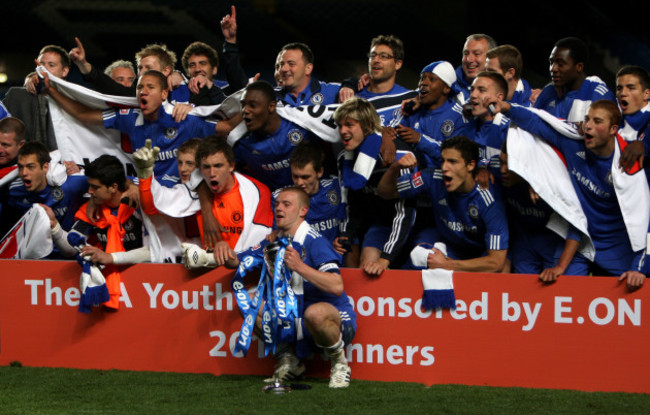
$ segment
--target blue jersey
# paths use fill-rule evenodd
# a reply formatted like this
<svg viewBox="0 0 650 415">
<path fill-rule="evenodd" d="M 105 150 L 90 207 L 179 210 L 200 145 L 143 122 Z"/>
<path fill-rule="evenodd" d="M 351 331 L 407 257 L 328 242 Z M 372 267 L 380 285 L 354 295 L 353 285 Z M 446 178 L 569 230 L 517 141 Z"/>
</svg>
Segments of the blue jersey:
<svg viewBox="0 0 650 415">
<path fill-rule="evenodd" d="M 287 105 L 296 107 L 304 105 L 328 105 L 336 103 L 338 99 L 338 94 L 341 87 L 341 83 L 325 83 L 312 78 L 307 86 L 295 96 L 283 88 L 275 90 L 279 100 L 283 101 Z"/>
<path fill-rule="evenodd" d="M 111 109 L 103 111 L 104 127 L 116 129 L 129 135 L 131 146 L 134 151 L 144 146 L 146 139 L 152 139 L 152 146 L 158 146 L 160 151 L 154 166 L 154 174 L 159 182 L 166 187 L 173 187 L 179 180 L 177 162 L 177 150 L 180 145 L 192 138 L 198 137 L 202 138 L 214 134 L 216 130 L 216 121 L 208 121 L 201 118 L 189 115 L 181 123 L 176 123 L 171 115 L 172 107 L 164 104 L 159 110 L 158 119 L 152 122 L 145 120 L 139 109 Z"/>
<path fill-rule="evenodd" d="M 535 102 L 534 107 L 545 110 L 558 118 L 564 119 L 570 122 L 582 122 L 588 109 L 592 102 L 602 99 L 607 99 L 616 102 L 614 94 L 609 89 L 604 82 L 597 77 L 593 76 L 585 79 L 579 89 L 575 91 L 568 91 L 561 99 L 557 94 L 555 87 L 552 83 L 545 86 Z"/>
<path fill-rule="evenodd" d="M 332 243 L 339 233 L 339 224 L 346 218 L 346 208 L 341 199 L 341 190 L 338 177 L 332 176 L 329 178 L 320 180 L 319 184 L 319 188 L 316 194 L 310 196 L 310 201 L 309 210 L 305 219 L 309 224 L 325 238 Z M 277 189 L 273 194 L 273 207 L 275 210 L 275 201 L 281 189 Z"/>
<path fill-rule="evenodd" d="M 75 221 L 74 216 L 81 205 L 83 195 L 88 191 L 88 182 L 86 177 L 81 175 L 74 175 L 68 177 L 66 181 L 60 186 L 51 186 L 47 185 L 42 191 L 38 192 L 28 191 L 22 183 L 22 181 L 12 183 L 9 193 L 9 205 L 17 209 L 21 215 L 31 208 L 34 203 L 41 203 L 51 208 L 60 225 L 64 230 L 69 231 Z"/>
<path fill-rule="evenodd" d="M 607 157 L 600 157 L 585 149 L 584 142 L 567 138 L 560 134 L 533 113 L 522 108 L 513 106 L 509 113 L 513 121 L 526 130 L 541 137 L 560 150 L 566 161 L 572 182 L 588 222 L 588 231 L 593 241 L 596 251 L 595 263 L 612 274 L 620 274 L 628 269 L 633 260 L 634 256 L 613 184 L 611 176 L 613 153 Z"/>
<path fill-rule="evenodd" d="M 304 140 L 311 141 L 316 140 L 316 136 L 307 130 L 283 118 L 280 127 L 274 134 L 264 135 L 254 132 L 236 142 L 233 148 L 236 162 L 248 166 L 251 176 L 265 184 L 273 191 L 279 188 L 292 185 L 292 181 L 289 159 L 295 147 Z"/>
<path fill-rule="evenodd" d="M 440 146 L 444 140 L 451 137 L 460 135 L 471 136 L 473 127 L 462 114 L 462 107 L 457 103 L 450 101 L 446 101 L 442 106 L 434 110 L 430 110 L 422 109 L 404 119 L 401 124 L 411 128 L 421 134 L 421 138 L 415 147 L 416 153 L 423 158 L 424 164 L 422 167 L 434 167 L 439 168 L 442 163 Z"/>
<path fill-rule="evenodd" d="M 297 229 L 292 243 L 294 248 L 299 252 L 304 263 L 313 268 L 320 271 L 340 274 L 341 256 L 333 249 L 332 244 L 306 223 Z M 339 296 L 323 292 L 310 282 L 304 279 L 304 297 L 305 305 L 322 301 L 330 303 L 341 309 L 347 309 L 351 306 L 345 293 Z"/>
<path fill-rule="evenodd" d="M 502 114 L 497 113 L 492 121 L 484 122 L 477 121 L 477 125 L 478 127 L 473 138 L 479 146 L 479 158 L 482 160 L 489 160 L 493 157 L 499 155 L 501 151 L 501 147 L 507 136 L 510 120 Z"/>
<path fill-rule="evenodd" d="M 532 91 L 528 82 L 523 79 L 519 79 L 518 83 L 512 98 L 509 102 L 527 107 L 530 107 L 532 104 L 530 98 Z"/>
<path fill-rule="evenodd" d="M 366 99 L 372 103 L 379 115 L 383 126 L 390 126 L 394 127 L 399 124 L 402 118 L 401 109 L 401 105 L 402 101 L 417 97 L 417 92 L 412 90 L 407 89 L 397 84 L 395 84 L 390 90 L 384 93 L 375 93 L 368 91 L 367 86 L 355 95 Z"/>
<path fill-rule="evenodd" d="M 428 195 L 431 201 L 436 227 L 441 239 L 447 246 L 449 256 L 455 259 L 469 259 L 484 256 L 488 250 L 504 250 L 508 248 L 508 241 L 509 235 L 504 206 L 499 198 L 495 198 L 493 190 L 484 190 L 477 185 L 468 193 L 447 192 L 443 182 L 441 170 L 428 168 L 414 174 L 404 175 L 399 178 L 397 187 L 401 198 L 413 198 L 422 193 Z"/>
<path fill-rule="evenodd" d="M 462 103 L 469 101 L 470 90 L 472 82 L 466 79 L 465 74 L 463 70 L 462 65 L 457 67 L 455 72 L 457 80 L 454 84 L 452 89 L 457 89 L 459 92 L 458 96 L 462 99 Z"/>
<path fill-rule="evenodd" d="M 172 104 L 181 103 L 188 103 L 190 100 L 190 92 L 188 87 L 186 84 L 182 84 L 177 87 L 171 91 L 169 100 Z"/>
</svg>

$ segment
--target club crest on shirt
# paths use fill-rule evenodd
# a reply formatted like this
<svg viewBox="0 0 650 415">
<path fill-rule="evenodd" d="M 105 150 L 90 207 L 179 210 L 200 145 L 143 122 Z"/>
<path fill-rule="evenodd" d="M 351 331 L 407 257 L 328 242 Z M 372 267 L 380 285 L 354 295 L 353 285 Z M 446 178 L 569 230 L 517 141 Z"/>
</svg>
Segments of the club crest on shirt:
<svg viewBox="0 0 650 415">
<path fill-rule="evenodd" d="M 54 200 L 59 201 L 63 199 L 64 198 L 64 194 L 63 190 L 59 187 L 53 187 L 51 191 L 51 194 Z"/>
<path fill-rule="evenodd" d="M 233 211 L 231 218 L 233 222 L 241 222 L 243 217 L 242 213 L 239 211 L 235 211 L 234 213 Z"/>
<path fill-rule="evenodd" d="M 449 137 L 453 134 L 454 130 L 454 123 L 450 120 L 445 120 L 442 124 L 441 128 L 441 132 L 444 137 Z"/>
<path fill-rule="evenodd" d="M 134 224 L 131 218 L 130 218 L 125 222 L 122 224 L 123 228 L 128 232 L 129 232 L 134 229 Z"/>
<path fill-rule="evenodd" d="M 317 93 L 311 96 L 310 101 L 313 104 L 320 104 L 324 101 L 324 97 L 322 93 Z"/>
<path fill-rule="evenodd" d="M 327 199 L 331 205 L 337 205 L 339 202 L 339 197 L 338 193 L 334 190 L 332 188 L 327 194 Z"/>
<path fill-rule="evenodd" d="M 610 185 L 613 185 L 613 179 L 611 173 L 611 171 L 608 171 L 605 178 L 606 182 Z"/>
<path fill-rule="evenodd" d="M 295 146 L 299 144 L 303 139 L 304 138 L 303 134 L 300 130 L 296 129 L 293 129 L 288 132 L 287 136 L 291 144 Z"/>
<path fill-rule="evenodd" d="M 166 138 L 171 140 L 176 138 L 178 134 L 178 129 L 173 127 L 170 127 L 165 129 L 165 134 Z"/>
<path fill-rule="evenodd" d="M 474 219 L 478 218 L 479 214 L 479 211 L 477 206 L 473 204 L 471 204 L 468 206 L 468 210 L 467 210 L 470 217 Z"/>
</svg>

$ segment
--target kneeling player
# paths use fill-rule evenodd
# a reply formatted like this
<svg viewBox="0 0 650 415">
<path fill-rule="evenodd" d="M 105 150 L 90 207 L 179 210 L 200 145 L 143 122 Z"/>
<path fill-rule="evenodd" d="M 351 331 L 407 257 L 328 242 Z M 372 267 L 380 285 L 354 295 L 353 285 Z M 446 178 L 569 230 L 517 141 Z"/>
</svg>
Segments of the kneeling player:
<svg viewBox="0 0 650 415">
<path fill-rule="evenodd" d="M 340 257 L 329 242 L 311 227 L 305 220 L 309 207 L 309 197 L 302 189 L 289 187 L 280 191 L 275 203 L 275 219 L 279 237 L 286 236 L 292 237 L 292 245 L 287 248 L 284 259 L 288 268 L 293 271 L 291 282 L 294 291 L 300 292 L 300 284 L 304 294 L 302 307 L 303 313 L 300 321 L 302 336 L 298 335 L 297 352 L 299 357 L 307 356 L 310 348 L 322 349 L 331 361 L 331 375 L 329 384 L 330 388 L 341 388 L 349 386 L 351 371 L 345 356 L 344 345 L 350 343 L 356 331 L 356 315 L 344 290 L 343 281 L 339 271 Z M 292 352 L 290 345 L 280 344 L 275 355 L 279 362 L 273 378 L 286 382 L 303 375 L 307 369 Z M 237 256 L 237 260 L 226 265 L 235 267 L 252 251 L 245 251 Z"/>
</svg>

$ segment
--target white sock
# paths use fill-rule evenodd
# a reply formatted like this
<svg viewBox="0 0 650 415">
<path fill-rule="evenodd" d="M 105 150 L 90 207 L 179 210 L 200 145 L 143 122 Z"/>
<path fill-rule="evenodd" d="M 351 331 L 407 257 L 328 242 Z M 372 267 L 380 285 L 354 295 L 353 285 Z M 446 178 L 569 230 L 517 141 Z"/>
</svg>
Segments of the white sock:
<svg viewBox="0 0 650 415">
<path fill-rule="evenodd" d="M 345 352 L 344 347 L 345 344 L 343 340 L 341 334 L 338 341 L 333 345 L 328 347 L 320 346 L 324 351 L 325 353 L 331 360 L 333 365 L 337 363 L 343 363 L 347 364 L 347 360 L 345 356 Z"/>
</svg>

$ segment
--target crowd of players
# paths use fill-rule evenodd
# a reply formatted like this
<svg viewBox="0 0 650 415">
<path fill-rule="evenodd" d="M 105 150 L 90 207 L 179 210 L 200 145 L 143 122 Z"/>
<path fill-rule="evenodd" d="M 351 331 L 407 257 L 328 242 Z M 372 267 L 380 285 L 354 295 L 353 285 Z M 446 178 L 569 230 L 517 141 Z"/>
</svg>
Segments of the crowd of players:
<svg viewBox="0 0 650 415">
<path fill-rule="evenodd" d="M 549 60 L 551 83 L 533 90 L 522 77 L 522 56 L 514 45 L 499 45 L 485 33 L 468 36 L 463 46 L 461 66 L 437 60 L 423 68 L 416 90 L 397 85 L 396 77 L 404 61 L 404 47 L 398 37 L 380 35 L 370 41 L 367 75 L 329 84 L 313 78 L 314 55 L 306 44 L 290 43 L 281 48 L 275 63 L 275 86 L 246 74 L 239 63 L 235 7 L 220 23 L 225 39 L 221 61 L 213 47 L 198 41 L 188 46 L 181 57 L 184 74 L 175 70 L 176 56 L 163 45 L 148 45 L 135 55 L 136 67 L 126 60 L 116 61 L 103 72 L 89 62 L 80 39 L 71 51 L 52 45 L 42 48 L 36 62 L 47 70 L 27 76 L 24 88 L 12 88 L 5 98 L 0 130 L 0 235 L 4 235 L 34 203 L 42 205 L 49 217 L 54 250 L 50 258 L 70 258 L 79 252 L 93 263 L 110 266 L 141 262 L 184 262 L 188 268 L 222 266 L 237 267 L 249 253 L 277 237 L 290 236 L 294 239 L 285 256 L 287 266 L 301 277 L 305 301 L 303 321 L 304 342 L 321 347 L 332 360 L 331 387 L 347 387 L 351 375 L 342 348 L 354 335 L 356 320 L 344 293 L 339 266 L 357 267 L 374 277 L 391 268 L 538 274 L 543 282 L 553 282 L 561 275 L 619 276 L 632 289 L 642 286 L 648 272 L 645 257 L 649 207 L 645 134 L 649 124 L 650 75 L 640 66 L 624 66 L 616 75 L 615 94 L 596 76 L 587 76 L 588 49 L 579 38 L 563 38 L 552 47 Z M 61 109 L 85 126 L 118 130 L 128 136 L 135 176 L 128 176 L 119 154 L 103 155 L 83 164 L 56 152 L 61 126 L 52 121 L 52 108 Z M 57 88 L 49 76 L 64 79 L 74 64 L 95 92 L 137 98 L 139 108 L 97 110 L 71 98 Z M 279 346 L 277 379 L 289 381 L 306 370 L 288 343 Z M 321 121 L 333 125 L 334 137 L 299 120 L 307 111 L 336 104 Z M 197 109 L 223 104 L 212 117 L 198 117 Z M 119 283 L 106 306 L 118 307 Z M 215 80 L 218 67 L 226 73 L 227 83 Z"/>
</svg>

